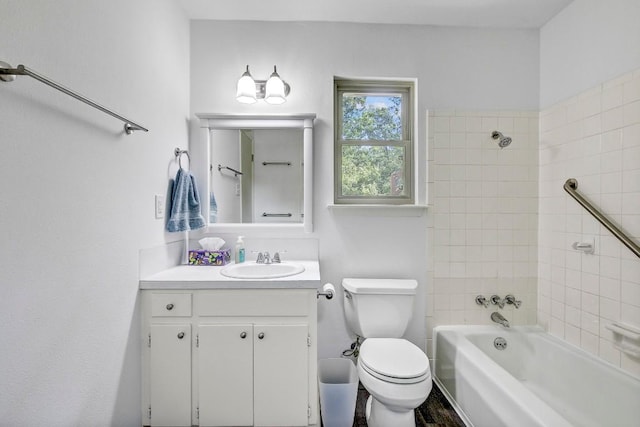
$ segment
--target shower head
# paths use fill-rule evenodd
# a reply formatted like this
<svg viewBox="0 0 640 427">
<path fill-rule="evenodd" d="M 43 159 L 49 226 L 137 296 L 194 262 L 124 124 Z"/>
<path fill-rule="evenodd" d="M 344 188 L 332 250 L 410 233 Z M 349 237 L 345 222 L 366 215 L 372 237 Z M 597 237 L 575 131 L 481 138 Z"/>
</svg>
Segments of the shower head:
<svg viewBox="0 0 640 427">
<path fill-rule="evenodd" d="M 500 132 L 496 130 L 492 132 L 492 139 L 497 140 L 498 140 L 498 144 L 501 149 L 506 147 L 511 144 L 512 140 L 512 138 L 507 136 L 505 136 Z"/>
</svg>

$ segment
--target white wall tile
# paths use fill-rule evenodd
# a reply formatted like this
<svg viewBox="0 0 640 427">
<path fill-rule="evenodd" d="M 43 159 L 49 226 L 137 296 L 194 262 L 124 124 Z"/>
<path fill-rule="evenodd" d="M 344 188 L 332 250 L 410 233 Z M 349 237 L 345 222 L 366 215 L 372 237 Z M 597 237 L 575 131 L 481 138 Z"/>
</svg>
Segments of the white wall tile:
<svg viewBox="0 0 640 427">
<path fill-rule="evenodd" d="M 623 105 L 624 100 L 623 93 L 624 84 L 617 84 L 603 89 L 602 96 L 602 106 L 603 112 L 613 108 Z"/>
<path fill-rule="evenodd" d="M 453 295 L 453 291 L 466 282 L 467 286 L 452 298 L 438 297 L 435 302 L 432 323 L 440 322 L 491 323 L 488 310 L 475 304 L 475 296 L 483 292 L 488 295 L 512 293 L 522 300 L 526 309 L 511 314 L 510 320 L 515 324 L 535 323 L 537 308 L 537 280 L 520 279 L 536 274 L 537 238 L 529 235 L 535 234 L 537 221 L 538 114 L 530 112 L 506 112 L 456 111 L 454 117 L 436 113 L 435 117 L 447 117 L 435 127 L 434 172 L 433 192 L 435 205 L 429 214 L 433 216 L 435 229 L 430 253 L 434 253 L 434 278 L 436 294 Z M 510 147 L 501 151 L 491 137 L 492 130 L 498 130 L 515 139 Z"/>
<path fill-rule="evenodd" d="M 597 356 L 599 352 L 599 337 L 597 334 L 589 332 L 582 328 L 581 339 L 581 348 L 590 353 Z"/>
<path fill-rule="evenodd" d="M 639 364 L 613 347 L 611 333 L 604 326 L 618 319 L 640 327 L 640 262 L 609 232 L 561 189 L 566 178 L 575 177 L 579 183 L 578 191 L 632 235 L 640 231 L 640 117 L 639 70 L 636 75 L 631 73 L 603 84 L 541 112 L 540 117 L 539 177 L 538 274 L 538 323 L 550 332 L 574 344 L 578 343 L 583 349 L 631 372 L 640 371 Z M 570 248 L 571 242 L 595 237 L 596 255 L 580 254 Z"/>
<path fill-rule="evenodd" d="M 602 131 L 605 132 L 611 130 L 620 128 L 623 126 L 624 120 L 623 108 L 624 107 L 620 106 L 604 112 L 603 111 L 602 118 Z"/>
<path fill-rule="evenodd" d="M 599 356 L 604 360 L 616 366 L 620 366 L 621 362 L 621 354 L 619 350 L 614 347 L 612 343 L 604 339 L 600 339 L 599 350 Z"/>
<path fill-rule="evenodd" d="M 623 86 L 623 103 L 630 103 L 635 101 L 640 100 L 640 77 L 636 76 L 633 80 L 625 82 Z"/>
<path fill-rule="evenodd" d="M 623 126 L 629 126 L 635 124 L 640 123 L 640 100 L 627 104 L 625 104 L 623 108 Z"/>
<path fill-rule="evenodd" d="M 450 132 L 450 118 L 448 117 L 434 117 L 433 124 L 433 128 L 435 133 L 440 133 L 438 132 L 446 133 Z"/>
</svg>

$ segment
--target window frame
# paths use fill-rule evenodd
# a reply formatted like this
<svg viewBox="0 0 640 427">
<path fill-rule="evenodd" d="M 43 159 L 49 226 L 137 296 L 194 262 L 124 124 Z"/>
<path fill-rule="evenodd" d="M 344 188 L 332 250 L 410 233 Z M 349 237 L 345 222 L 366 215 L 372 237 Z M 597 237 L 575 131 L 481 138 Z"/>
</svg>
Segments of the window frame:
<svg viewBox="0 0 640 427">
<path fill-rule="evenodd" d="M 334 203 L 345 205 L 361 205 L 365 204 L 382 205 L 406 205 L 415 204 L 415 174 L 414 170 L 415 144 L 415 107 L 414 103 L 415 95 L 415 82 L 407 80 L 398 80 L 350 79 L 335 77 L 334 82 Z M 401 196 L 346 196 L 342 194 L 342 148 L 349 145 L 362 146 L 390 146 L 404 148 L 404 180 L 405 194 Z M 361 93 L 366 96 L 371 96 L 400 93 L 403 97 L 401 110 L 402 130 L 402 140 L 346 140 L 342 139 L 343 122 L 342 97 L 344 93 L 354 93 Z"/>
</svg>

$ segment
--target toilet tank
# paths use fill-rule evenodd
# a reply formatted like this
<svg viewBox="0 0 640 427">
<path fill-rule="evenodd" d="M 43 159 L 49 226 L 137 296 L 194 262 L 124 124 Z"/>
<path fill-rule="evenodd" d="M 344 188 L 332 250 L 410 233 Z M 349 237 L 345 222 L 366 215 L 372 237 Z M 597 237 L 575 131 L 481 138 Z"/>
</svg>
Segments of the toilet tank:
<svg viewBox="0 0 640 427">
<path fill-rule="evenodd" d="M 397 338 L 402 337 L 413 314 L 414 299 L 417 287 L 417 281 L 408 279 L 377 279 L 343 278 L 342 285 L 344 292 L 344 307 L 347 323 L 350 329 L 359 336 L 366 338 Z"/>
</svg>

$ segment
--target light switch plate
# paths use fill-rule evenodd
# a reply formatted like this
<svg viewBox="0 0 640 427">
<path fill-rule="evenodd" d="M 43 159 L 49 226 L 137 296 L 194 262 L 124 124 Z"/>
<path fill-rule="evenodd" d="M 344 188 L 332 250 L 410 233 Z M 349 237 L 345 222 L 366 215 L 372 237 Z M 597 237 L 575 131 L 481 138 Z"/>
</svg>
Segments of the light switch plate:
<svg viewBox="0 0 640 427">
<path fill-rule="evenodd" d="M 155 195 L 155 217 L 156 219 L 160 219 L 164 218 L 165 212 L 165 196 L 161 195 Z"/>
</svg>

